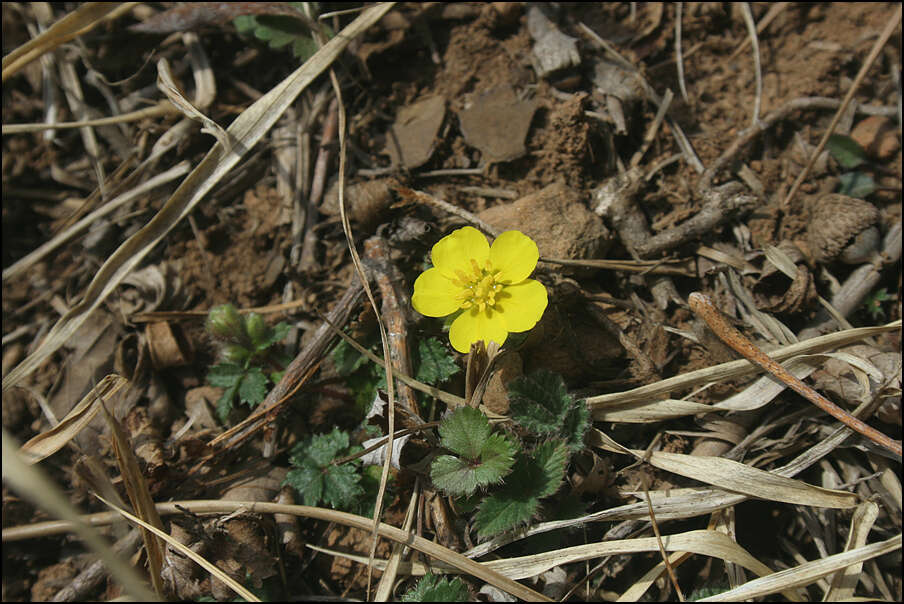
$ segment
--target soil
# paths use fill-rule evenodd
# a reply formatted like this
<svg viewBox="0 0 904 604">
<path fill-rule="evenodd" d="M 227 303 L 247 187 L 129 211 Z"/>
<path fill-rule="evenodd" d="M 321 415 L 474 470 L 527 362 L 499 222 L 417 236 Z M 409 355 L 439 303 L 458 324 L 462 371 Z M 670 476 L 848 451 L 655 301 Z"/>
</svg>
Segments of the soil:
<svg viewBox="0 0 904 604">
<path fill-rule="evenodd" d="M 348 124 L 346 200 L 358 252 L 376 235 L 389 243 L 385 256 L 364 261 L 391 276 L 389 287 L 373 286 L 385 320 L 403 325 L 410 346 L 434 336 L 463 369 L 466 357 L 453 352 L 439 321 L 413 313 L 407 299 L 434 242 L 478 218 L 499 231 L 519 229 L 538 243 L 541 260 L 534 276 L 548 288 L 550 305 L 534 331 L 511 339 L 486 392 L 487 409 L 507 413 L 505 383 L 520 374 L 554 370 L 577 398 L 623 391 L 736 358 L 687 308 L 687 294 L 702 290 L 763 348 L 778 346 L 748 322 L 755 310 L 770 313 L 794 335 L 824 323 L 821 307 L 862 264 L 876 263 L 879 278 L 843 313 L 856 328 L 901 319 L 900 253 L 877 257 L 875 246 L 901 222 L 900 25 L 885 45 L 835 129 L 866 148 L 865 162 L 851 169 L 823 152 L 792 199 L 785 199 L 840 105 L 813 101 L 769 119 L 798 98 L 844 99 L 875 41 L 900 9 L 897 3 L 790 3 L 757 35 L 762 77 L 760 94 L 751 49 L 740 3 L 684 3 L 681 19 L 683 90 L 675 55 L 677 4 L 595 3 L 544 5 L 550 26 L 575 40 L 576 60 L 541 75 L 546 56 L 536 56 L 531 3 L 435 4 L 399 4 L 335 63 Z M 204 326 L 205 313 L 218 304 L 261 309 L 270 326 L 284 320 L 293 327 L 279 349 L 290 359 L 310 345 L 321 322 L 357 278 L 338 213 L 336 110 L 329 78 L 321 75 L 300 97 L 276 128 L 169 233 L 68 341 L 3 395 L 3 426 L 20 444 L 46 431 L 110 372 L 129 378 L 132 386 L 111 409 L 126 428 L 155 501 L 220 499 L 234 482 L 288 467 L 291 447 L 308 436 L 340 427 L 360 443 L 360 384 L 344 378 L 325 349 L 317 372 L 268 428 L 210 458 L 207 444 L 226 429 L 213 410 L 222 390 L 209 387 L 205 377 L 222 347 Z M 107 258 L 159 211 L 182 179 L 140 197 L 11 277 L 5 271 L 102 203 L 136 185 L 125 178 L 180 116 L 171 114 L 96 130 L 98 151 L 93 158 L 79 129 L 3 135 L 3 376 L 30 356 L 60 317 L 75 306 Z M 253 515 L 249 532 L 230 531 L 215 520 L 183 514 L 176 521 L 226 569 L 273 600 L 293 595 L 366 597 L 366 567 L 305 548 L 305 543 L 368 555 L 370 535 L 324 522 L 300 521 L 295 542 L 282 541 L 272 517 Z M 84 88 L 85 116 L 102 118 L 112 111 L 101 90 L 110 90 L 127 112 L 141 107 L 129 94 L 158 101 L 153 63 L 166 56 L 186 91 L 194 85 L 182 36 L 129 31 L 170 4 L 139 6 L 56 50 L 55 64 L 72 64 Z M 223 127 L 298 66 L 292 52 L 237 33 L 230 18 L 204 14 L 194 23 L 218 86 L 216 98 L 203 112 Z M 49 600 L 92 562 L 73 533 L 10 542 L 3 536 L 3 601 Z M 630 492 L 695 486 L 689 479 L 589 446 L 572 458 L 567 485 L 586 514 L 636 501 Z M 826 555 L 811 534 L 814 511 L 774 502 L 738 505 L 738 541 L 775 571 Z M 876 184 L 862 195 L 877 236 L 865 256 L 848 265 L 813 249 L 819 204 L 842 187 L 852 171 Z M 39 465 L 83 512 L 103 512 L 82 466 L 91 457 L 122 493 L 108 429 L 99 415 L 86 431 Z M 692 417 L 649 423 L 597 423 L 593 426 L 629 448 L 691 453 L 711 431 Z M 3 125 L 44 122 L 48 81 L 60 96 L 56 66 L 46 81 L 37 60 L 3 83 Z M 468 530 L 471 514 L 425 487 L 417 526 L 423 535 L 462 552 L 477 535 Z M 617 557 L 571 599 L 609 600 L 623 592 L 661 559 L 657 554 Z M 814 415 L 766 434 L 775 450 L 757 450 L 763 470 L 785 463 L 827 434 L 816 429 L 831 419 Z M 824 463 L 856 468 L 831 475 L 865 500 L 878 488 L 863 477 L 889 467 L 899 474 L 901 464 L 862 449 L 835 450 Z M 429 484 L 423 465 L 403 455 L 403 468 L 395 472 L 382 521 L 401 527 L 414 484 Z M 878 557 L 856 595 L 901 600 L 900 553 Z M 594 523 L 546 542 L 528 541 L 500 551 L 513 556 L 604 539 L 616 523 Z M 3 3 L 3 56 L 27 41 L 37 15 L 27 3 Z M 3 482 L 3 530 L 50 518 Z M 214 141 L 196 127 L 151 172 L 156 175 L 184 159 L 196 166 Z M 186 571 L 171 588 L 174 596 L 232 598 L 231 591 L 201 573 Z M 685 594 L 724 575 L 717 560 L 696 558 L 676 570 Z M 668 119 L 651 131 L 659 107 L 598 42 L 610 44 L 648 83 L 658 99 L 672 90 Z M 363 343 L 380 341 L 373 312 L 363 296 L 344 328 Z M 900 440 L 900 392 L 870 422 Z M 900 502 L 883 497 L 877 525 L 885 537 L 901 531 Z M 872 352 L 889 355 L 900 379 L 900 330 L 874 337 Z M 787 251 L 799 277 L 782 278 L 764 256 L 771 245 Z M 104 578 L 67 597 L 98 599 L 118 596 L 119 584 Z M 719 382 L 694 400 L 722 401 L 747 381 Z M 835 510 L 837 550 L 845 543 L 852 510 Z M 705 518 L 659 524 L 664 533 L 707 527 Z M 664 601 L 677 597 L 665 578 L 644 596 Z M 587 567 L 565 565 L 569 588 L 586 578 Z M 831 197 L 844 222 L 862 206 Z M 440 387 L 461 397 L 466 386 L 460 374 Z M 443 405 L 422 404 L 425 422 L 439 419 Z M 434 450 L 435 440 L 421 439 L 411 447 L 423 456 Z M 777 5 L 751 4 L 756 24 Z M 80 119 L 62 99 L 57 121 Z M 803 398 L 782 395 L 789 409 L 809 409 Z M 269 502 L 280 490 L 269 482 L 256 496 Z M 579 262 L 622 259 L 622 270 Z M 77 4 L 52 4 L 54 22 Z M 798 478 L 817 484 L 826 477 L 815 470 Z M 228 419 L 234 425 L 249 413 L 242 405 Z M 697 160 L 675 142 L 683 132 Z M 328 19 L 335 32 L 354 17 Z M 393 288 L 401 301 L 394 312 L 388 302 Z M 694 165 L 720 167 L 711 178 Z M 483 583 L 467 578 L 473 598 Z M 95 194 L 101 169 L 106 189 Z M 90 72 L 108 84 L 88 84 Z M 395 598 L 415 583 L 406 579 Z M 764 127 L 748 137 L 753 121 Z M 110 541 L 125 535 L 115 526 Z"/>
</svg>

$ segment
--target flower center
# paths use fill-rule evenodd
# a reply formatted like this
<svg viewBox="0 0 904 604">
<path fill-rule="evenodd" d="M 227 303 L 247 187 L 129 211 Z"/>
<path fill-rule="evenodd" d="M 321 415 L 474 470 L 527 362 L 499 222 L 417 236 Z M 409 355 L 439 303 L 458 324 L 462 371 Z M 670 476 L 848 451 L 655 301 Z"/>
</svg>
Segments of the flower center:
<svg viewBox="0 0 904 604">
<path fill-rule="evenodd" d="M 465 309 L 477 307 L 481 313 L 487 308 L 493 308 L 496 303 L 496 298 L 503 289 L 504 285 L 498 281 L 501 271 L 494 271 L 491 262 L 487 259 L 482 268 L 474 258 L 470 259 L 472 271 L 467 272 L 456 270 L 457 279 L 453 279 L 453 284 L 463 289 L 456 297 L 461 303 L 460 308 Z"/>
</svg>

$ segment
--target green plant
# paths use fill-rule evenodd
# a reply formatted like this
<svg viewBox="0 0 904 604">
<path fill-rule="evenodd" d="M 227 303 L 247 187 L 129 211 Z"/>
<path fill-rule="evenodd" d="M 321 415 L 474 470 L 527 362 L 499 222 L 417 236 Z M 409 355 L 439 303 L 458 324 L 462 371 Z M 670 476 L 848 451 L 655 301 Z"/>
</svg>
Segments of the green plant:
<svg viewBox="0 0 904 604">
<path fill-rule="evenodd" d="M 286 356 L 269 349 L 287 335 L 290 327 L 284 322 L 270 328 L 259 314 L 251 313 L 242 317 L 231 303 L 212 308 L 208 316 L 206 326 L 208 331 L 224 344 L 221 353 L 224 361 L 210 368 L 207 379 L 211 385 L 224 388 L 224 392 L 217 404 L 217 413 L 221 421 L 226 422 L 237 397 L 241 402 L 253 407 L 260 403 L 266 395 L 268 383 L 278 381 L 289 360 Z M 276 370 L 265 373 L 266 365 Z"/>
<path fill-rule="evenodd" d="M 359 502 L 364 491 L 360 483 L 362 478 L 351 463 L 339 465 L 332 462 L 338 457 L 354 453 L 356 448 L 349 448 L 349 434 L 335 427 L 331 433 L 311 436 L 293 446 L 289 461 L 293 467 L 287 474 L 284 483 L 296 489 L 302 497 L 303 505 L 316 506 L 322 501 L 336 509 L 351 509 Z"/>
<path fill-rule="evenodd" d="M 517 450 L 517 444 L 502 434 L 492 434 L 492 429 L 485 415 L 475 408 L 467 407 L 460 407 L 442 421 L 439 427 L 442 446 L 451 451 L 454 455 L 441 455 L 434 459 L 431 465 L 430 475 L 435 486 L 451 495 L 468 496 L 474 493 L 477 488 L 500 482 L 510 470 L 514 462 L 514 455 Z"/>
<path fill-rule="evenodd" d="M 877 186 L 871 175 L 856 169 L 869 164 L 869 159 L 863 148 L 849 136 L 834 134 L 831 135 L 827 144 L 827 150 L 843 169 L 848 170 L 839 177 L 839 188 L 837 192 L 848 196 L 862 199 L 876 191 Z"/>
<path fill-rule="evenodd" d="M 458 602 L 467 601 L 469 596 L 467 589 L 463 582 L 458 578 L 447 579 L 438 577 L 428 572 L 420 579 L 415 587 L 402 596 L 401 602 Z"/>
<path fill-rule="evenodd" d="M 268 14 L 248 15 L 242 15 L 233 19 L 233 23 L 239 33 L 252 35 L 258 39 L 267 42 L 270 48 L 279 49 L 289 45 L 295 57 L 305 61 L 317 51 L 318 46 L 311 33 L 310 27 L 301 17 L 304 3 L 287 3 L 291 7 L 296 8 L 299 12 L 299 19 L 287 14 L 279 15 Z M 323 34 L 327 37 L 331 37 L 335 34 L 330 28 L 323 24 L 318 24 Z"/>
<path fill-rule="evenodd" d="M 494 434 L 486 417 L 478 410 L 468 407 L 459 408 L 442 421 L 439 428 L 441 444 L 454 455 L 440 455 L 432 462 L 430 475 L 435 486 L 446 493 L 466 498 L 461 503 L 466 507 L 476 507 L 475 524 L 481 537 L 491 536 L 528 522 L 539 513 L 542 499 L 553 495 L 563 483 L 568 462 L 572 454 L 583 446 L 583 437 L 589 425 L 589 413 L 585 404 L 568 395 L 560 375 L 541 370 L 531 375 L 517 378 L 508 385 L 512 419 L 522 428 L 520 441 L 499 433 Z M 478 489 L 490 487 L 488 494 L 480 501 L 476 494 Z"/>
<path fill-rule="evenodd" d="M 869 295 L 863 304 L 866 310 L 874 320 L 880 318 L 886 317 L 882 302 L 894 299 L 889 295 L 886 288 L 880 288 Z"/>
<path fill-rule="evenodd" d="M 345 383 L 352 391 L 358 408 L 364 412 L 370 407 L 378 388 L 385 388 L 385 372 L 375 364 L 367 362 L 367 358 L 343 340 L 332 351 L 332 359 L 337 373 L 345 379 Z M 413 360 L 416 368 L 414 378 L 428 385 L 440 385 L 461 370 L 442 342 L 435 338 L 427 338 L 419 341 L 417 347 L 413 352 Z"/>
</svg>

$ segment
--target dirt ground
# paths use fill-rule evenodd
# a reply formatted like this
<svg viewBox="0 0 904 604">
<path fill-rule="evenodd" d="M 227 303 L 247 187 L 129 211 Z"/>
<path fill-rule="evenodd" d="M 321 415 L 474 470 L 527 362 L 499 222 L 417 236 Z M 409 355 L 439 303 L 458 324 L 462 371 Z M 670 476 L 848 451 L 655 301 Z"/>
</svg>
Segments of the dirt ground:
<svg viewBox="0 0 904 604">
<path fill-rule="evenodd" d="M 687 306 L 690 292 L 705 292 L 748 338 L 767 350 L 844 328 L 881 326 L 901 318 L 901 29 L 898 3 L 752 3 L 750 17 L 760 28 L 754 55 L 742 3 L 428 4 L 400 4 L 348 46 L 334 64 L 347 122 L 346 202 L 358 252 L 376 276 L 373 286 L 384 320 L 402 330 L 412 350 L 428 336 L 449 344 L 440 321 L 419 316 L 407 301 L 434 243 L 455 228 L 481 220 L 498 231 L 518 229 L 538 242 L 541 259 L 534 277 L 547 287 L 550 303 L 538 327 L 507 345 L 483 399 L 487 409 L 506 415 L 508 379 L 543 369 L 562 375 L 570 393 L 589 401 L 739 358 Z M 277 499 L 294 443 L 338 427 L 360 436 L 359 386 L 341 376 L 326 345 L 311 363 L 312 377 L 266 427 L 220 450 L 207 445 L 227 429 L 213 409 L 222 392 L 205 380 L 219 349 L 203 323 L 208 310 L 226 302 L 293 326 L 280 348 L 290 359 L 311 348 L 317 329 L 357 279 L 339 215 L 337 105 L 328 75 L 314 79 L 274 127 L 102 300 L 97 309 L 29 372 L 7 379 L 80 302 L 106 261 L 160 211 L 185 176 L 148 190 L 31 261 L 27 256 L 110 200 L 186 160 L 196 167 L 215 141 L 194 121 L 171 150 L 141 168 L 162 135 L 183 118 L 173 111 L 97 128 L 7 132 L 8 125 L 101 118 L 142 109 L 162 101 L 155 64 L 164 57 L 189 100 L 197 87 L 190 46 L 203 48 L 217 91 L 202 112 L 224 128 L 301 64 L 291 51 L 237 32 L 231 17 L 195 10 L 141 32 L 129 28 L 161 15 L 172 3 L 139 4 L 26 65 L 3 84 L 3 428 L 21 444 L 49 429 L 109 373 L 130 380 L 111 409 L 125 428 L 154 501 Z M 306 549 L 307 544 L 368 554 L 370 535 L 331 522 L 302 519 L 291 542 L 268 514 L 218 522 L 185 513 L 167 526 L 265 598 L 366 596 L 366 565 Z M 838 422 L 787 390 L 767 408 L 733 414 L 690 414 L 656 420 L 623 420 L 591 405 L 595 429 L 632 450 L 728 457 L 766 471 L 778 468 L 827 438 Z M 834 509 L 752 497 L 724 511 L 657 522 L 663 535 L 719 526 L 773 572 L 843 552 L 859 506 Z M 53 519 L 7 483 L 4 459 L 2 600 L 107 599 L 122 593 L 114 580 L 82 577 L 95 559 L 71 531 L 13 540 L 6 529 Z M 900 460 L 858 435 L 795 478 L 877 503 L 872 531 L 860 545 L 901 535 Z M 849 369 L 820 365 L 808 381 L 847 410 L 874 400 L 865 422 L 900 440 L 901 327 L 880 331 L 843 348 L 879 369 L 859 381 Z M 585 449 L 572 458 L 564 488 L 585 515 L 644 500 L 643 492 L 700 486 L 691 478 L 607 449 L 588 435 Z M 420 463 L 437 441 L 419 437 L 393 475 L 383 521 L 401 527 L 413 488 L 422 488 L 415 525 L 420 535 L 460 552 L 478 543 L 470 512 L 435 494 Z M 658 549 L 564 564 L 524 584 L 553 598 L 615 600 L 663 559 Z M 89 475 L 100 471 L 124 495 L 108 426 L 100 417 L 39 466 L 83 513 L 105 512 Z M 641 520 L 599 521 L 518 541 L 485 558 L 521 556 L 574 545 L 653 534 L 646 515 Z M 3 57 L 79 5 L 3 3 Z M 720 559 L 694 554 L 673 570 L 685 596 L 714 583 L 726 589 L 756 577 Z M 902 597 L 900 545 L 864 563 L 854 595 L 897 600 Z M 169 575 L 174 597 L 232 599 L 232 591 L 192 567 Z M 853 167 L 826 150 L 809 161 L 853 85 L 857 90 L 832 131 L 858 143 L 866 155 Z M 374 311 L 359 295 L 340 326 L 382 356 Z M 718 380 L 703 392 L 684 386 L 658 396 L 714 404 L 736 393 L 755 376 Z M 648 601 L 675 600 L 675 587 L 663 571 L 641 596 Z M 855 81 L 874 44 L 896 18 L 899 24 L 861 81 Z M 104 530 L 131 557 L 139 544 L 123 524 Z M 463 370 L 440 388 L 463 397 L 466 358 L 446 348 Z M 425 422 L 440 419 L 443 405 L 420 394 Z M 831 576 L 800 588 L 805 598 L 822 598 Z M 775 270 L 773 248 L 790 257 L 792 279 Z M 843 327 L 828 317 L 819 299 L 831 301 L 847 319 Z M 490 599 L 477 578 L 464 577 L 472 598 Z M 393 597 L 401 597 L 415 582 L 401 573 Z M 338 32 L 355 14 L 325 20 Z M 870 186 L 840 195 L 853 178 Z M 232 426 L 249 414 L 244 405 L 228 419 Z M 558 518 L 552 502 L 542 520 Z M 83 88 L 74 93 L 68 72 Z M 393 290 L 400 308 L 386 302 Z"/>
</svg>

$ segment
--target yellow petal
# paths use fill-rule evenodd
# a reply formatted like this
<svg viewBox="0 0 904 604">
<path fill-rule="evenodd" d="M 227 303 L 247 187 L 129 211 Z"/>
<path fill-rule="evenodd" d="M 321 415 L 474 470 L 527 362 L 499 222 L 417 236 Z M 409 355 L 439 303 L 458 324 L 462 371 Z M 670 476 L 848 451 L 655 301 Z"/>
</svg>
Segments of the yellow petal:
<svg viewBox="0 0 904 604">
<path fill-rule="evenodd" d="M 462 288 L 457 287 L 436 268 L 430 268 L 417 278 L 414 285 L 414 292 L 412 296 L 412 306 L 421 314 L 432 317 L 442 317 L 450 314 L 459 308 L 461 302 L 455 298 Z"/>
<path fill-rule="evenodd" d="M 506 329 L 511 332 L 522 332 L 533 328 L 542 316 L 548 304 L 547 290 L 538 280 L 528 279 L 515 285 L 508 285 L 497 297 L 496 310 L 503 316 Z"/>
<path fill-rule="evenodd" d="M 505 283 L 518 283 L 528 277 L 536 266 L 539 256 L 538 247 L 534 241 L 519 231 L 505 231 L 495 239 L 489 253 L 489 257 L 495 271 L 500 271 L 499 280 Z"/>
<path fill-rule="evenodd" d="M 496 341 L 501 347 L 508 335 L 501 314 L 488 308 L 481 312 L 475 307 L 464 312 L 453 321 L 449 333 L 450 342 L 455 349 L 462 353 L 468 353 L 472 342 L 483 340 L 487 346 L 490 341 Z"/>
<path fill-rule="evenodd" d="M 475 260 L 481 269 L 489 255 L 489 245 L 485 236 L 473 227 L 467 226 L 454 231 L 435 244 L 432 249 L 432 260 L 434 267 L 451 280 L 457 277 L 457 271 L 470 275 L 474 272 L 471 259 Z"/>
</svg>

